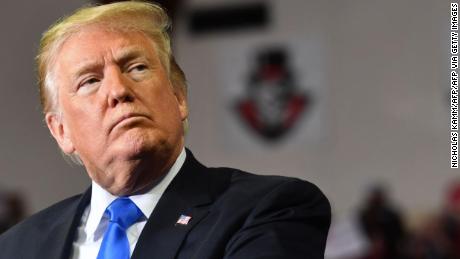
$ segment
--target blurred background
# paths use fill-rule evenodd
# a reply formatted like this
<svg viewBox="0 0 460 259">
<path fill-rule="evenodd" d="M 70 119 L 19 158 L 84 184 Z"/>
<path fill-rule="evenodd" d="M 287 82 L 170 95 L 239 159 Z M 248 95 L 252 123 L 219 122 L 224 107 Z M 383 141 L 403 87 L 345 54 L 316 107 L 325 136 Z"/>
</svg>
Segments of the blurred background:
<svg viewBox="0 0 460 259">
<path fill-rule="evenodd" d="M 277 174 L 301 178 L 317 184 L 330 200 L 333 208 L 333 221 L 326 254 L 326 258 L 460 258 L 460 177 L 458 169 L 450 169 L 450 76 L 450 1 L 407 0 L 401 1 L 352 0 L 348 1 L 314 0 L 172 0 L 160 1 L 174 19 L 172 34 L 176 59 L 187 75 L 189 91 L 190 127 L 187 138 L 187 145 L 201 162 L 209 166 L 229 166 L 261 174 Z M 59 17 L 92 2 L 81 0 L 51 0 L 31 1 L 4 1 L 0 10 L 0 90 L 0 232 L 25 217 L 69 196 L 82 192 L 91 184 L 83 168 L 65 162 L 43 121 L 35 78 L 34 58 L 41 33 Z"/>
</svg>

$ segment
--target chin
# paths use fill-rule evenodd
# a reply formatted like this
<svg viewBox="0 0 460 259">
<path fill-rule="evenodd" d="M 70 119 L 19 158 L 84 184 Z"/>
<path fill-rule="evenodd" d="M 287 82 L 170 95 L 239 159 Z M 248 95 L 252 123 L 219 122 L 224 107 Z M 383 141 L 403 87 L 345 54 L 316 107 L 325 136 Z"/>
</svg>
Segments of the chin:
<svg viewBox="0 0 460 259">
<path fill-rule="evenodd" d="M 168 149 L 168 144 L 165 138 L 160 134 L 158 132 L 134 129 L 125 133 L 115 147 L 115 152 L 118 159 L 124 160 L 139 159 L 144 157 L 147 155 L 151 155 L 161 153 Z"/>
</svg>

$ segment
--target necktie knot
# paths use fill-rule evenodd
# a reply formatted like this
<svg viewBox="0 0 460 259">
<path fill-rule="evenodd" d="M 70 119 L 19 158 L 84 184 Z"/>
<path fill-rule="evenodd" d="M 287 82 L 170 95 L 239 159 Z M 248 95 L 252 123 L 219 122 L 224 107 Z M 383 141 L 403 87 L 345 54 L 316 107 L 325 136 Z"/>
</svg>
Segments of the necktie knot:
<svg viewBox="0 0 460 259">
<path fill-rule="evenodd" d="M 143 214 L 140 210 L 130 199 L 125 197 L 115 199 L 107 208 L 106 211 L 108 213 L 110 222 L 116 223 L 120 225 L 125 230 L 135 223 L 141 218 Z"/>
</svg>

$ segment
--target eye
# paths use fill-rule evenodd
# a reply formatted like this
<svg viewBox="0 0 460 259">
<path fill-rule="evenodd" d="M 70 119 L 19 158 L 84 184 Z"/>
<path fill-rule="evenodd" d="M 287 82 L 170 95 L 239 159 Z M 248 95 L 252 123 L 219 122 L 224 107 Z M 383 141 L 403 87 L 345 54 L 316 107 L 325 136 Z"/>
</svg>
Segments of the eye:
<svg viewBox="0 0 460 259">
<path fill-rule="evenodd" d="M 91 78 L 83 82 L 83 84 L 93 84 L 99 82 L 99 79 L 95 78 Z"/>
<path fill-rule="evenodd" d="M 78 89 L 86 87 L 92 86 L 100 82 L 100 79 L 96 77 L 92 77 L 88 78 L 84 80 L 79 84 Z"/>
<path fill-rule="evenodd" d="M 146 64 L 142 63 L 136 63 L 129 67 L 129 68 L 127 71 L 128 75 L 132 80 L 137 81 L 141 81 L 147 79 L 149 75 L 148 70 L 149 72 L 149 68 Z"/>
<path fill-rule="evenodd" d="M 138 64 L 134 66 L 132 66 L 129 70 L 129 72 L 142 72 L 146 70 L 147 68 L 147 66 L 143 64 Z"/>
</svg>

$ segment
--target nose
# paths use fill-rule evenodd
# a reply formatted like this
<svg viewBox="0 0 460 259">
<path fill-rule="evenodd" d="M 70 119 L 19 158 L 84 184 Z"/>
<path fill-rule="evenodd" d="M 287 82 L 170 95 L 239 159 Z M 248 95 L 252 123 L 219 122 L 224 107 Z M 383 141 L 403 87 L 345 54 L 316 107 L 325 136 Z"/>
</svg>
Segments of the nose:
<svg viewBox="0 0 460 259">
<path fill-rule="evenodd" d="M 129 81 L 117 67 L 113 69 L 109 69 L 106 73 L 105 78 L 105 82 L 107 90 L 107 101 L 109 107 L 116 107 L 119 103 L 131 102 L 134 100 L 134 96 Z"/>
</svg>

